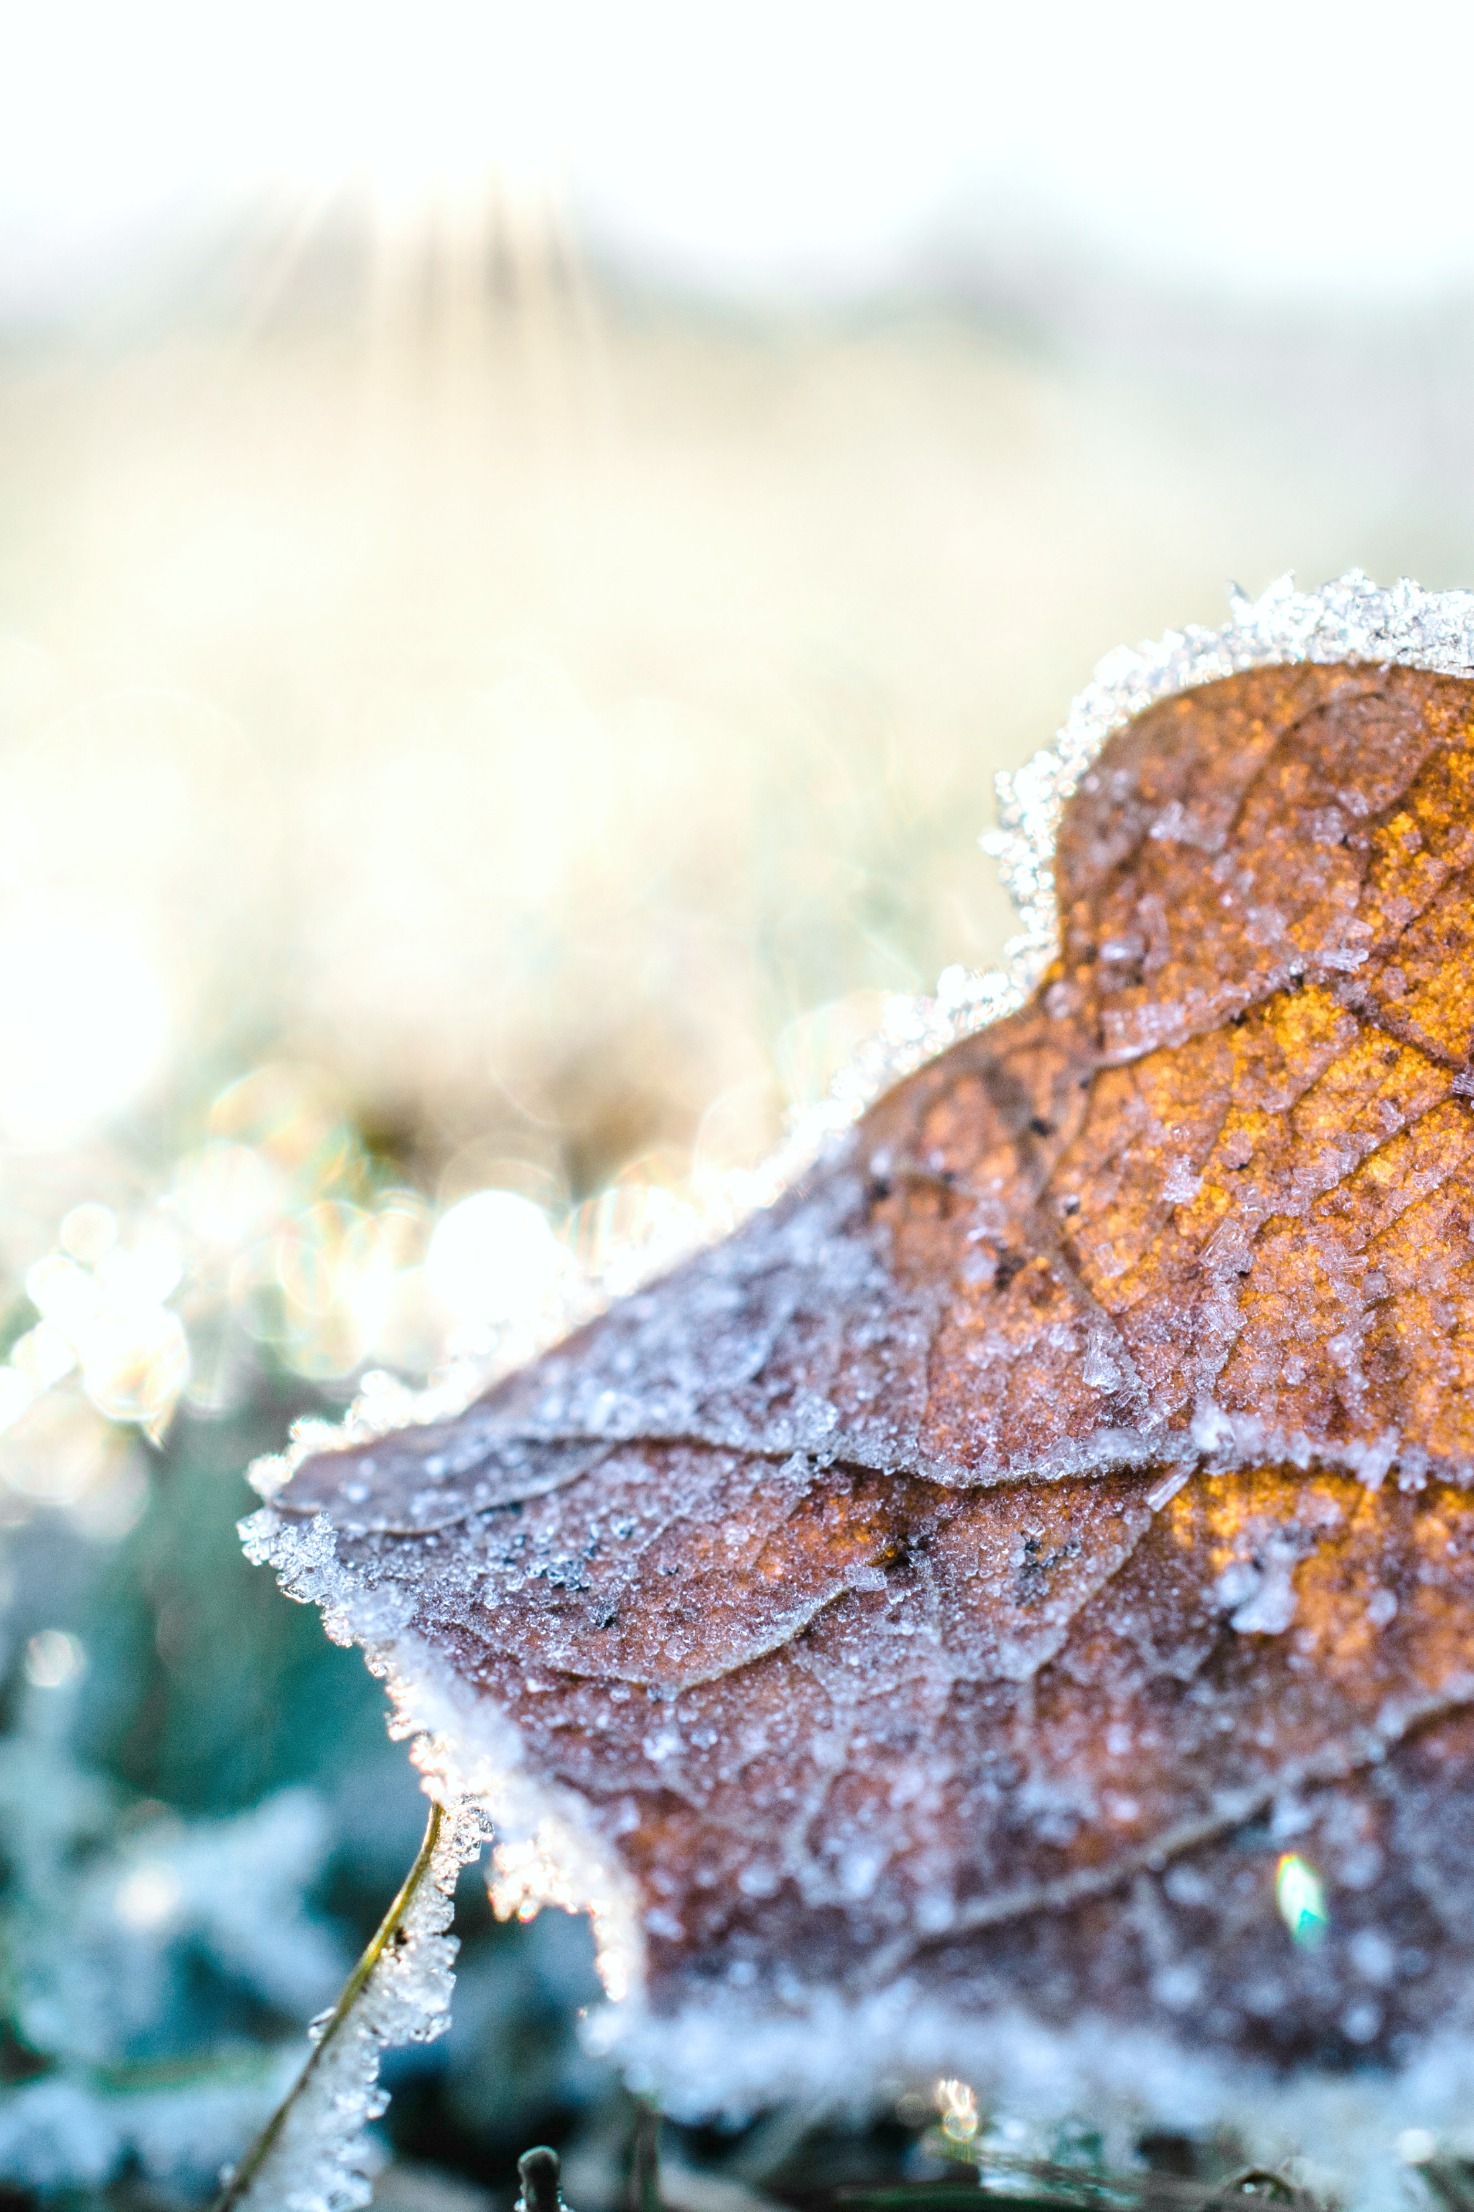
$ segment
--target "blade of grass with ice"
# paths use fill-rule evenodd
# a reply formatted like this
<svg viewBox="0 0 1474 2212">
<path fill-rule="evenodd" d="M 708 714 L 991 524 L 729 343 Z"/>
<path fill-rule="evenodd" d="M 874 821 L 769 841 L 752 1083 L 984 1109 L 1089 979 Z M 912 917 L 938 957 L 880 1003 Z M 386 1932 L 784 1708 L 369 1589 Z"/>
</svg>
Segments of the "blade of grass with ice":
<svg viewBox="0 0 1474 2212">
<path fill-rule="evenodd" d="M 412 1867 L 331 2011 L 313 2028 L 315 2046 L 291 2090 L 241 2162 L 224 2181 L 215 2212 L 353 2212 L 370 2201 L 373 2160 L 365 2129 L 389 2101 L 378 2079 L 382 2053 L 395 2044 L 434 2039 L 448 2024 L 456 1940 L 449 1933 L 456 1877 L 485 1841 L 485 1825 L 475 1809 L 432 1805 L 423 1841 Z"/>
</svg>

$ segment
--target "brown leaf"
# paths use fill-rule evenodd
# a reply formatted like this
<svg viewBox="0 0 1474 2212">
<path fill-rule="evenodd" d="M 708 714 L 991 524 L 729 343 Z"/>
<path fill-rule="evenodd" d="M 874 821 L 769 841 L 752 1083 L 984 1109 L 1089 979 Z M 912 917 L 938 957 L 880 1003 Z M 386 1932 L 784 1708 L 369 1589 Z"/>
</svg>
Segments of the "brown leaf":
<svg viewBox="0 0 1474 2212">
<path fill-rule="evenodd" d="M 396 1595 L 422 1648 L 516 1722 L 533 1775 L 576 1792 L 642 1900 L 657 2009 L 722 1983 L 778 2007 L 798 1983 L 861 1992 L 909 1972 L 970 2013 L 1025 2003 L 1048 2022 L 1096 2012 L 1287 2061 L 1398 2056 L 1425 2023 L 1469 2019 L 1474 1945 L 1474 1655 L 1467 1628 L 1474 1596 L 1474 1076 L 1474 686 L 1412 670 L 1317 666 L 1251 671 L 1153 707 L 1112 740 L 1068 808 L 1058 856 L 1062 953 L 1032 1003 L 904 1081 L 778 1206 L 496 1389 L 461 1419 L 306 1461 L 278 1503 L 292 1517 L 326 1510 L 359 1585 Z M 1289 1848 L 1318 1867 L 1331 1899 L 1324 1941 L 1298 1945 L 1275 1907 L 1275 1866 Z"/>
</svg>

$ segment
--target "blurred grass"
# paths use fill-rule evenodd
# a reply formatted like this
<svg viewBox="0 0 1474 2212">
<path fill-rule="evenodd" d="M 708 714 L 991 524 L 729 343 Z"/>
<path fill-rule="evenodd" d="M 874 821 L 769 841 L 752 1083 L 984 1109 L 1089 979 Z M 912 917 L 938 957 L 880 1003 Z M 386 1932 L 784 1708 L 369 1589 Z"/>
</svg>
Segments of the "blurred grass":
<svg viewBox="0 0 1474 2212">
<path fill-rule="evenodd" d="M 325 315 L 284 315 L 251 333 L 202 315 L 140 338 L 11 346 L 0 373 L 0 811 L 9 823 L 0 904 L 74 896 L 140 930 L 174 1007 L 169 1095 L 282 1052 L 328 1070 L 363 1127 L 432 1178 L 463 1148 L 530 1162 L 581 1196 L 646 1151 L 688 1147 L 714 1100 L 728 1098 L 721 1143 L 761 1153 L 781 1109 L 773 1062 L 787 1024 L 853 992 L 927 988 L 947 962 L 988 963 L 1010 920 L 974 838 L 990 819 L 992 774 L 1043 743 L 1103 649 L 1187 618 L 1220 620 L 1226 576 L 1256 585 L 1295 560 L 1314 578 L 1368 552 L 1353 485 L 1328 486 L 1324 454 L 1288 466 L 1278 435 L 1247 455 L 1234 425 L 953 316 L 911 314 L 838 325 L 702 317 L 611 297 L 528 316 L 454 366 Z"/>
</svg>

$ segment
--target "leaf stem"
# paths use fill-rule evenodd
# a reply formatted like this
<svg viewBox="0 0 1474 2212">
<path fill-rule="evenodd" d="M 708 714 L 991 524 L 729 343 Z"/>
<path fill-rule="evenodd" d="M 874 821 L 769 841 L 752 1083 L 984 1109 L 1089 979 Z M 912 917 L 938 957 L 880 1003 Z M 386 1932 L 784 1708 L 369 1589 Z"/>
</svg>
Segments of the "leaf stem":
<svg viewBox="0 0 1474 2212">
<path fill-rule="evenodd" d="M 211 2212 L 232 2212 L 240 2205 L 281 2134 L 292 2111 L 304 2093 L 324 2055 L 343 2028 L 383 1954 L 395 1938 L 432 1861 L 443 1819 L 443 1807 L 432 1801 L 424 1837 L 412 1865 L 379 1926 L 357 1962 L 301 2072 L 215 2199 Z"/>
</svg>

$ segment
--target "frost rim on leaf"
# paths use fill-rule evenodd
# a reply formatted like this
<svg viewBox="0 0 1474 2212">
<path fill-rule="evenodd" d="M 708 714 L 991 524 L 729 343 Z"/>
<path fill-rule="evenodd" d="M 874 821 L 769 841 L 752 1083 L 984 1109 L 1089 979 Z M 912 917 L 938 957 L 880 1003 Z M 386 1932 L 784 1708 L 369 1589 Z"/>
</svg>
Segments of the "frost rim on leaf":
<svg viewBox="0 0 1474 2212">
<path fill-rule="evenodd" d="M 1053 741 L 1017 770 L 997 776 L 999 827 L 982 838 L 1019 910 L 1025 928 L 1007 947 L 1007 971 L 995 979 L 1022 1003 L 1058 949 L 1053 860 L 1063 807 L 1112 734 L 1157 702 L 1253 668 L 1301 663 L 1399 665 L 1457 677 L 1474 677 L 1474 590 L 1429 591 L 1406 577 L 1385 589 L 1354 569 L 1313 591 L 1298 592 L 1289 572 L 1252 599 L 1230 586 L 1231 620 L 1216 630 L 1193 624 L 1135 648 L 1118 648 L 1102 660 Z"/>
<path fill-rule="evenodd" d="M 446 1673 L 420 1638 L 406 1627 L 403 1598 L 369 1588 L 338 1559 L 336 1533 L 326 1513 L 302 1524 L 267 1506 L 238 1525 L 248 1560 L 272 1566 L 287 1596 L 319 1607 L 330 1639 L 360 1648 L 371 1673 L 384 1683 L 391 1702 L 390 1736 L 407 1740 L 428 1795 L 443 1806 L 470 1859 L 494 1830 L 489 1888 L 500 1917 L 531 1916 L 544 1904 L 590 1915 L 601 1980 L 612 1999 L 638 1991 L 643 1981 L 643 1951 L 634 1886 L 595 1834 L 576 1793 L 541 1781 L 527 1770 L 518 1731 L 499 1711 Z M 324 1448 L 315 1430 L 309 1448 Z"/>
</svg>

